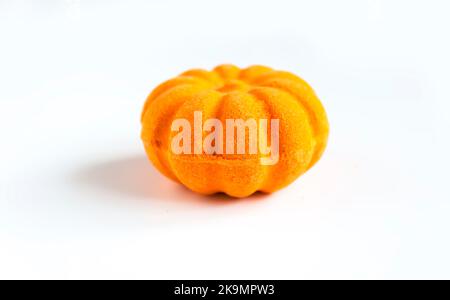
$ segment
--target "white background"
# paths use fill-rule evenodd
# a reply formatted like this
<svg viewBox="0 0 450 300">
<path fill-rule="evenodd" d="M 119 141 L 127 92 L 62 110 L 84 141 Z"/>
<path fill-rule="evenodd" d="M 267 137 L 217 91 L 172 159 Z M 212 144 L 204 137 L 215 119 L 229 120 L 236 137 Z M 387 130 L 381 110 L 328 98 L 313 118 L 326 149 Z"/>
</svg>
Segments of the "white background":
<svg viewBox="0 0 450 300">
<path fill-rule="evenodd" d="M 144 1 L 57 0 L 29 1 L 0 0 L 0 278 L 71 279 L 414 279 L 450 278 L 449 110 L 450 26 L 448 1 L 394 1 L 390 0 L 298 1 L 186 0 Z M 236 201 L 222 197 L 202 197 L 190 192 L 160 176 L 147 161 L 140 140 L 140 112 L 146 96 L 158 84 L 192 67 L 212 68 L 220 63 L 233 63 L 243 67 L 253 64 L 263 64 L 297 73 L 311 83 L 323 101 L 329 115 L 331 132 L 328 149 L 320 163 L 288 188 L 273 195 Z"/>
</svg>

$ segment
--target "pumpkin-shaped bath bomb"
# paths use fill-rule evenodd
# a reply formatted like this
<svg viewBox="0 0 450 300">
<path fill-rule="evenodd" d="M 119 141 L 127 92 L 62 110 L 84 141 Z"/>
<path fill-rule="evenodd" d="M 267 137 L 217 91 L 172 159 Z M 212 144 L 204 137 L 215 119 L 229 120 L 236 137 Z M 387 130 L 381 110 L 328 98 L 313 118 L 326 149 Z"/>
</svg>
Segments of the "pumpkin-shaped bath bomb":
<svg viewBox="0 0 450 300">
<path fill-rule="evenodd" d="M 221 65 L 210 71 L 196 69 L 188 71 L 158 86 L 148 97 L 142 115 L 142 139 L 149 158 L 156 168 L 167 177 L 186 186 L 193 191 L 203 194 L 211 194 L 222 192 L 234 197 L 246 197 L 258 191 L 270 193 L 287 186 L 313 166 L 320 158 L 326 146 L 329 129 L 326 113 L 314 90 L 303 80 L 290 72 L 278 71 L 262 66 L 254 66 L 244 69 L 231 65 Z"/>
</svg>

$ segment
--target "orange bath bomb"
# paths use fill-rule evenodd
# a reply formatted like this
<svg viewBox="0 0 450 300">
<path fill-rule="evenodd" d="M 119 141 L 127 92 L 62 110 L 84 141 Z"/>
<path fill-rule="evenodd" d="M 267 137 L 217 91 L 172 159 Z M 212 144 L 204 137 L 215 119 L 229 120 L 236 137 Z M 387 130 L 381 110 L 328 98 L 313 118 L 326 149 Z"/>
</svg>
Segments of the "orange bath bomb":
<svg viewBox="0 0 450 300">
<path fill-rule="evenodd" d="M 325 110 L 314 91 L 304 80 L 289 72 L 278 71 L 262 66 L 254 66 L 244 69 L 231 65 L 221 65 L 210 71 L 197 69 L 188 71 L 158 86 L 148 97 L 142 115 L 142 139 L 149 159 L 162 174 L 196 192 L 203 194 L 211 194 L 222 192 L 234 197 L 246 197 L 258 191 L 271 193 L 287 186 L 313 166 L 321 158 L 327 143 L 329 126 Z"/>
</svg>

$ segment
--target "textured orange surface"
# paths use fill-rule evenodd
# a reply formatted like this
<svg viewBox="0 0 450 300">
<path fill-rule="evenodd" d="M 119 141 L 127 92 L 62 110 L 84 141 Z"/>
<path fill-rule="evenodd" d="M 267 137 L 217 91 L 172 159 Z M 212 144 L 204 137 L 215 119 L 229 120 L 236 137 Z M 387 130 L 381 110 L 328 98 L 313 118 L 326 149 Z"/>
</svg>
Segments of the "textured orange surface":
<svg viewBox="0 0 450 300">
<path fill-rule="evenodd" d="M 168 177 L 201 194 L 211 194 L 222 192 L 234 197 L 246 197 L 258 191 L 269 193 L 276 191 L 288 185 L 313 166 L 320 158 L 326 146 L 329 129 L 326 113 L 314 90 L 302 79 L 288 72 L 278 71 L 262 66 L 254 66 L 244 69 L 231 65 L 222 65 L 211 71 L 197 69 L 188 71 L 158 86 L 147 99 L 142 115 L 142 138 L 148 156 L 157 169 Z M 175 155 L 171 150 L 171 140 L 177 133 L 171 131 L 171 125 L 174 119 L 185 118 L 193 124 L 194 111 L 202 111 L 204 121 L 213 118 L 219 119 L 225 124 L 225 119 L 280 119 L 279 147 L 280 155 L 278 164 L 270 166 L 260 165 L 260 154 L 228 155 L 187 154 Z"/>
</svg>

